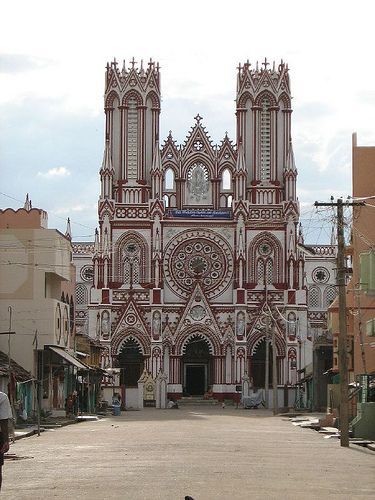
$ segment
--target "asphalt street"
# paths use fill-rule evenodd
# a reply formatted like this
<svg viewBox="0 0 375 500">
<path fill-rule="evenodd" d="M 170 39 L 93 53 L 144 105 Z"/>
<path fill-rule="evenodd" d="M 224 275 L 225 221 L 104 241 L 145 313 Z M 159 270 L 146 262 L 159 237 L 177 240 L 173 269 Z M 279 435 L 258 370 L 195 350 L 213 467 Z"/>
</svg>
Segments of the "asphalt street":
<svg viewBox="0 0 375 500">
<path fill-rule="evenodd" d="M 245 410 L 215 406 L 204 408 L 195 407 L 175 410 L 159 410 L 151 408 L 138 411 L 123 412 L 120 417 L 107 417 L 98 421 L 81 423 L 44 432 L 39 436 L 26 437 L 12 445 L 10 451 L 17 459 L 7 459 L 3 469 L 3 482 L 2 499 L 32 500 L 45 499 L 127 499 L 134 500 L 183 499 L 189 494 L 194 500 L 217 499 L 375 499 L 375 452 L 353 445 L 348 448 L 341 448 L 338 439 L 326 439 L 315 431 L 294 426 L 286 419 L 265 410 Z"/>
</svg>

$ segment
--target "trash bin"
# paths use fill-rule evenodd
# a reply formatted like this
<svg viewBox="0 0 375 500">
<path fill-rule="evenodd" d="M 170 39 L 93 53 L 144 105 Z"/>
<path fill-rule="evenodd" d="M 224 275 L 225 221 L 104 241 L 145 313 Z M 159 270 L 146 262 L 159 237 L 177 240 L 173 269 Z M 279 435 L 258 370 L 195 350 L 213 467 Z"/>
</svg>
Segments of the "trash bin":
<svg viewBox="0 0 375 500">
<path fill-rule="evenodd" d="M 121 414 L 121 407 L 120 402 L 113 402 L 113 415 L 116 416 L 120 416 Z"/>
</svg>

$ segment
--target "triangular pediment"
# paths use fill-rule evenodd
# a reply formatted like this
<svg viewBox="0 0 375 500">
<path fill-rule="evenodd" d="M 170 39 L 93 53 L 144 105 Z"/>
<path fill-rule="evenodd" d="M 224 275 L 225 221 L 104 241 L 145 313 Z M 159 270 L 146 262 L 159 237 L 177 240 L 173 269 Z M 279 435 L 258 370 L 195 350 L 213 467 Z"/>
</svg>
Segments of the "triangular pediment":
<svg viewBox="0 0 375 500">
<path fill-rule="evenodd" d="M 156 200 L 152 200 L 150 207 L 150 215 L 151 213 L 153 217 L 154 216 L 157 214 L 159 214 L 162 219 L 164 211 L 163 202 L 159 199 L 154 199 Z"/>
<path fill-rule="evenodd" d="M 220 145 L 218 149 L 218 157 L 219 163 L 233 162 L 233 164 L 236 160 L 236 152 L 234 146 L 232 142 L 229 138 L 227 134 L 226 134 Z"/>
<path fill-rule="evenodd" d="M 245 76 L 242 81 L 240 89 L 238 93 L 239 95 L 244 92 L 252 92 L 255 90 L 254 86 L 254 82 L 250 75 L 249 71 L 247 71 Z"/>
<path fill-rule="evenodd" d="M 197 282 L 189 300 L 182 315 L 175 334 L 176 337 L 181 330 L 189 326 L 202 325 L 210 329 L 214 332 L 219 332 L 220 330 L 219 326 L 210 306 L 198 281 Z"/>
<path fill-rule="evenodd" d="M 248 202 L 245 200 L 240 200 L 235 202 L 234 205 L 233 210 L 234 218 L 237 219 L 241 214 L 245 219 L 247 218 L 249 214 L 248 207 Z"/>
<path fill-rule="evenodd" d="M 265 71 L 261 71 L 260 73 L 260 77 L 257 83 L 256 92 L 258 92 L 262 90 L 269 90 L 272 92 L 276 92 L 276 88 L 273 80 L 269 71 L 267 70 Z"/>
<path fill-rule="evenodd" d="M 161 153 L 162 163 L 164 166 L 167 162 L 172 163 L 178 166 L 179 151 L 176 142 L 173 138 L 172 136 L 172 132 L 170 131 L 168 136 L 163 145 L 162 144 Z"/>
<path fill-rule="evenodd" d="M 125 79 L 123 91 L 139 88 L 143 91 L 144 90 L 144 86 L 141 80 L 140 76 L 138 72 L 135 68 L 131 68 Z"/>
<path fill-rule="evenodd" d="M 196 124 L 192 128 L 185 141 L 184 145 L 182 145 L 181 150 L 183 158 L 190 156 L 199 154 L 205 156 L 212 158 L 215 156 L 215 149 L 213 145 L 210 137 L 201 123 L 202 118 L 198 115 L 194 118 L 196 119 Z"/>
<path fill-rule="evenodd" d="M 159 84 L 156 77 L 155 76 L 154 72 L 149 72 L 146 80 L 145 87 L 146 88 L 154 90 L 157 93 L 159 93 L 160 89 L 159 88 Z"/>
<path fill-rule="evenodd" d="M 128 303 L 124 308 L 122 313 L 118 319 L 117 323 L 114 329 L 113 336 L 115 338 L 116 334 L 126 329 L 133 328 L 138 330 L 147 335 L 149 332 L 144 320 L 141 315 L 137 306 L 131 297 Z"/>
</svg>

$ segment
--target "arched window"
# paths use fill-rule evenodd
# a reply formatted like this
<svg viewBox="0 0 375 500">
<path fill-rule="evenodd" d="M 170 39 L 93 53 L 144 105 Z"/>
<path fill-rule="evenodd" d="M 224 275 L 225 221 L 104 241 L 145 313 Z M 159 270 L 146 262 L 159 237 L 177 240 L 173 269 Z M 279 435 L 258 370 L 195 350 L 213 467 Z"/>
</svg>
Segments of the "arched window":
<svg viewBox="0 0 375 500">
<path fill-rule="evenodd" d="M 168 168 L 165 173 L 165 189 L 168 190 L 173 190 L 174 188 L 174 172 L 172 168 Z"/>
<path fill-rule="evenodd" d="M 257 269 L 257 283 L 260 284 L 264 284 L 264 271 L 265 273 L 264 265 L 264 261 L 261 259 L 258 260 Z"/>
<path fill-rule="evenodd" d="M 336 298 L 337 292 L 335 288 L 333 287 L 327 287 L 325 291 L 325 308 L 328 308 L 334 300 Z"/>
<path fill-rule="evenodd" d="M 290 312 L 287 317 L 288 323 L 287 322 L 288 335 L 289 337 L 294 338 L 296 335 L 296 315 L 294 312 Z"/>
<path fill-rule="evenodd" d="M 321 294 L 320 290 L 316 287 L 312 287 L 309 291 L 309 307 L 312 308 L 321 308 Z"/>
<path fill-rule="evenodd" d="M 227 199 L 227 206 L 228 208 L 232 207 L 233 198 L 232 195 L 229 195 Z"/>
<path fill-rule="evenodd" d="M 266 280 L 267 284 L 273 284 L 273 261 L 272 259 L 268 259 L 266 263 Z"/>
<path fill-rule="evenodd" d="M 271 123 L 270 102 L 266 96 L 261 102 L 260 121 L 260 180 L 270 180 L 271 162 L 270 149 L 271 151 Z"/>
<path fill-rule="evenodd" d="M 167 209 L 169 206 L 169 199 L 168 195 L 164 195 L 163 198 L 164 204 Z"/>
<path fill-rule="evenodd" d="M 137 242 L 130 239 L 125 245 L 122 251 L 123 271 L 123 283 L 126 284 L 133 284 L 131 285 L 139 284 L 141 279 L 140 266 L 140 258 L 141 250 Z"/>
<path fill-rule="evenodd" d="M 79 305 L 83 305 L 87 304 L 87 290 L 85 286 L 80 284 L 76 286 L 76 304 Z"/>
<path fill-rule="evenodd" d="M 229 169 L 226 168 L 223 172 L 222 177 L 222 189 L 225 190 L 229 190 L 232 188 L 231 181 L 231 174 L 229 170 Z"/>
</svg>

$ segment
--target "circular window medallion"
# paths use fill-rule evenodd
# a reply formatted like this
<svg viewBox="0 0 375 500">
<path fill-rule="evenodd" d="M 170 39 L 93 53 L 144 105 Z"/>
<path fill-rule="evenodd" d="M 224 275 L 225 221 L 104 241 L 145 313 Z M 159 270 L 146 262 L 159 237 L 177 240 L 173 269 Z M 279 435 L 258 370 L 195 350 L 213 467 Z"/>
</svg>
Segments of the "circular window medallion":
<svg viewBox="0 0 375 500">
<path fill-rule="evenodd" d="M 266 256 L 270 254 L 272 250 L 269 244 L 266 243 L 262 243 L 259 247 L 259 253 L 264 256 Z"/>
<path fill-rule="evenodd" d="M 175 293 L 181 297 L 188 297 L 192 290 L 194 283 L 198 281 L 205 290 L 207 297 L 211 298 L 219 295 L 230 285 L 233 274 L 233 260 L 231 250 L 227 242 L 218 235 L 212 231 L 194 230 L 189 230 L 182 233 L 171 241 L 166 248 L 163 267 L 165 276 L 168 283 Z"/>
<path fill-rule="evenodd" d="M 199 305 L 194 305 L 190 311 L 190 315 L 194 320 L 199 321 L 203 319 L 206 314 L 205 308 Z"/>
<path fill-rule="evenodd" d="M 89 265 L 84 265 L 86 266 L 83 266 L 80 272 L 80 274 L 82 281 L 84 281 L 88 282 L 93 280 L 93 266 Z"/>
<path fill-rule="evenodd" d="M 327 283 L 329 279 L 330 275 L 327 269 L 322 267 L 317 267 L 319 268 L 314 269 L 312 273 L 312 277 L 314 282 L 321 283 Z"/>
<path fill-rule="evenodd" d="M 129 325 L 134 325 L 136 323 L 137 319 L 135 314 L 133 313 L 128 313 L 126 316 L 126 323 Z"/>
</svg>

